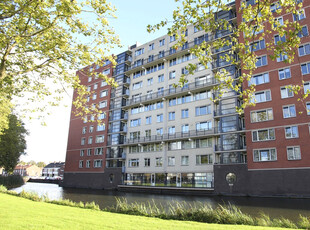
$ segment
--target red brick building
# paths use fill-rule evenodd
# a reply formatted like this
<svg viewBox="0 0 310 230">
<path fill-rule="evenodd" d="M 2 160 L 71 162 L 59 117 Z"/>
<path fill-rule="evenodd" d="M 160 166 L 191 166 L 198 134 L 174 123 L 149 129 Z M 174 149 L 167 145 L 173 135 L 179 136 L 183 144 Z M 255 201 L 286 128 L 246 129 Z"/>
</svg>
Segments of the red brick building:
<svg viewBox="0 0 310 230">
<path fill-rule="evenodd" d="M 97 123 L 94 116 L 90 115 L 83 117 L 76 116 L 76 108 L 72 104 L 67 150 L 64 178 L 64 186 L 71 187 L 81 187 L 102 188 L 107 187 L 103 184 L 109 185 L 110 179 L 105 171 L 106 160 L 105 158 L 106 154 L 107 138 L 110 100 L 111 96 L 111 86 L 107 84 L 105 80 L 95 77 L 95 74 L 89 74 L 95 72 L 99 73 L 101 72 L 109 77 L 112 77 L 112 65 L 110 61 L 106 61 L 105 66 L 91 65 L 77 71 L 81 85 L 85 85 L 90 93 L 87 97 L 87 107 L 98 106 L 102 112 L 98 117 L 102 124 Z M 77 92 L 75 90 L 73 97 L 73 102 L 77 96 Z"/>
</svg>

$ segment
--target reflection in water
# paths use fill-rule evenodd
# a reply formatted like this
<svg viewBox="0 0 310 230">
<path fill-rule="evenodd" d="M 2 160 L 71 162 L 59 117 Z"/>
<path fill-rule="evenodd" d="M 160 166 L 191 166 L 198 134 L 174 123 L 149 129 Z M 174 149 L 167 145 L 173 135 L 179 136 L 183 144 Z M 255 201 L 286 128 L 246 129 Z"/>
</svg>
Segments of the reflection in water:
<svg viewBox="0 0 310 230">
<path fill-rule="evenodd" d="M 261 212 L 264 212 L 274 218 L 284 217 L 296 221 L 300 214 L 306 216 L 310 216 L 310 199 L 299 199 L 277 198 L 264 198 L 242 197 L 205 196 L 158 195 L 157 194 L 135 193 L 129 193 L 113 191 L 84 189 L 66 188 L 62 188 L 54 184 L 32 183 L 26 183 L 26 184 L 13 190 L 20 192 L 23 190 L 37 193 L 41 196 L 46 195 L 51 199 L 69 199 L 76 202 L 82 201 L 83 202 L 89 202 L 93 201 L 96 203 L 102 208 L 115 205 L 115 197 L 122 197 L 126 198 L 128 202 L 146 202 L 154 200 L 158 205 L 162 205 L 163 207 L 167 207 L 167 203 L 173 201 L 185 202 L 191 204 L 202 202 L 207 204 L 212 207 L 215 207 L 219 204 L 232 204 L 238 206 L 242 211 L 251 215 L 256 216 Z"/>
</svg>

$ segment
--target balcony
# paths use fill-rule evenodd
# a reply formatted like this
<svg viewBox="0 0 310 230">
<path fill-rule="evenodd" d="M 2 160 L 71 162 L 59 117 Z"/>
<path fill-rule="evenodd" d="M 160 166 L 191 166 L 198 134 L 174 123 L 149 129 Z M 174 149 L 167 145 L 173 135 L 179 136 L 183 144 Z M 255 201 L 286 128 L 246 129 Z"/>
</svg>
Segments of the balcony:
<svg viewBox="0 0 310 230">
<path fill-rule="evenodd" d="M 185 93 L 198 91 L 205 88 L 209 87 L 213 87 L 215 85 L 219 84 L 219 81 L 215 78 L 209 78 L 209 79 L 198 81 L 191 83 L 187 84 L 186 87 L 180 88 L 178 88 L 180 87 L 163 90 L 155 93 L 149 94 L 142 96 L 127 100 L 126 105 L 126 107 L 137 105 L 146 102 L 154 101 L 159 100 L 163 100 L 165 97 L 170 98 L 181 94 L 185 94 Z"/>
<path fill-rule="evenodd" d="M 157 142 L 177 140 L 187 139 L 191 138 L 204 137 L 216 135 L 218 134 L 218 128 L 211 128 L 213 129 L 205 130 L 191 130 L 187 132 L 179 132 L 172 134 L 167 133 L 162 135 L 154 135 L 143 137 L 132 139 L 125 139 L 124 145 L 139 144 L 146 143 Z"/>
<path fill-rule="evenodd" d="M 232 151 L 246 151 L 246 146 L 241 145 L 237 144 L 225 144 L 221 145 L 216 145 L 214 146 L 214 150 L 215 152 Z"/>
<path fill-rule="evenodd" d="M 107 153 L 106 155 L 106 159 L 126 159 L 126 153 L 124 152 L 120 153 Z"/>
</svg>

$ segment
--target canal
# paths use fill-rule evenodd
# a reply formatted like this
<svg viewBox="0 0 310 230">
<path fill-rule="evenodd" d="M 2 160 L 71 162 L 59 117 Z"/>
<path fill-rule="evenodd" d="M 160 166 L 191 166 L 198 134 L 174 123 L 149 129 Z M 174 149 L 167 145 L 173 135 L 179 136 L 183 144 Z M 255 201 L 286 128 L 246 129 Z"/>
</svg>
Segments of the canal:
<svg viewBox="0 0 310 230">
<path fill-rule="evenodd" d="M 23 190 L 30 192 L 34 192 L 41 196 L 45 195 L 52 199 L 69 199 L 76 202 L 82 201 L 83 202 L 89 202 L 93 201 L 98 204 L 101 208 L 116 205 L 115 197 L 126 198 L 128 202 L 146 202 L 154 200 L 159 205 L 166 207 L 168 203 L 173 201 L 184 202 L 188 204 L 194 204 L 200 202 L 215 207 L 219 205 L 231 204 L 237 206 L 245 213 L 247 213 L 253 216 L 258 216 L 261 211 L 273 218 L 283 217 L 295 221 L 298 219 L 299 215 L 310 216 L 310 199 L 274 198 L 239 197 L 211 196 L 193 196 L 171 195 L 167 195 L 132 193 L 102 190 L 68 188 L 62 188 L 55 184 L 33 183 L 29 182 L 19 188 L 11 189 L 20 192 Z"/>
</svg>

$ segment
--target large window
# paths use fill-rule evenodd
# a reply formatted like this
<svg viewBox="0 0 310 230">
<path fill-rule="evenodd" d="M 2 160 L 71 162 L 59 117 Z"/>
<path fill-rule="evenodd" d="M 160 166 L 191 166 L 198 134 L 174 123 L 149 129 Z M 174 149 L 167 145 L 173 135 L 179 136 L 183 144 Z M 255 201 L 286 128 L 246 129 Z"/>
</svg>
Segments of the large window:
<svg viewBox="0 0 310 230">
<path fill-rule="evenodd" d="M 293 14 L 293 19 L 294 21 L 298 21 L 303 19 L 306 18 L 305 12 L 304 9 L 301 9 L 297 14 Z"/>
<path fill-rule="evenodd" d="M 157 130 L 156 128 L 156 133 L 158 136 L 162 136 L 163 134 L 163 128 L 158 128 Z"/>
<path fill-rule="evenodd" d="M 196 123 L 196 130 L 199 131 L 209 130 L 212 129 L 212 122 L 210 121 L 205 121 L 207 122 L 202 122 Z"/>
<path fill-rule="evenodd" d="M 162 157 L 157 157 L 155 160 L 155 166 L 158 167 L 162 167 L 163 163 L 163 161 Z"/>
<path fill-rule="evenodd" d="M 263 130 L 258 130 L 252 131 L 252 138 L 253 142 L 262 141 L 275 140 L 275 130 L 273 129 L 265 129 Z"/>
<path fill-rule="evenodd" d="M 299 56 L 304 56 L 310 54 L 310 44 L 306 44 L 299 46 L 298 52 L 299 50 Z"/>
<path fill-rule="evenodd" d="M 280 81 L 281 80 L 291 78 L 291 74 L 289 66 L 288 68 L 281 69 L 280 68 L 278 72 L 279 76 Z"/>
<path fill-rule="evenodd" d="M 260 56 L 262 57 L 258 57 L 256 61 L 256 67 L 259 67 L 267 65 L 267 56 Z"/>
<path fill-rule="evenodd" d="M 137 118 L 139 119 L 134 119 L 130 121 L 130 123 L 131 127 L 136 127 L 141 125 L 141 118 Z"/>
<path fill-rule="evenodd" d="M 103 101 L 99 102 L 99 108 L 105 108 L 107 105 L 107 101 Z"/>
<path fill-rule="evenodd" d="M 175 157 L 174 156 L 170 156 L 169 158 L 168 156 L 168 166 L 175 166 Z"/>
<path fill-rule="evenodd" d="M 286 105 L 288 106 L 283 106 L 283 117 L 285 118 L 296 117 L 296 112 L 295 105 Z"/>
<path fill-rule="evenodd" d="M 94 160 L 94 168 L 101 168 L 102 166 L 102 160 Z"/>
<path fill-rule="evenodd" d="M 298 34 L 298 36 L 301 37 L 299 38 L 304 37 L 309 35 L 307 26 L 305 26 L 307 25 L 303 26 L 301 30 Z"/>
<path fill-rule="evenodd" d="M 97 125 L 97 131 L 104 131 L 105 129 L 105 125 L 103 124 L 99 124 L 101 125 Z"/>
<path fill-rule="evenodd" d="M 300 148 L 299 146 L 290 146 L 288 147 L 287 148 L 287 159 L 290 160 L 299 160 L 301 159 L 301 155 Z"/>
<path fill-rule="evenodd" d="M 104 141 L 104 135 L 100 135 L 96 136 L 96 143 L 103 143 Z"/>
<path fill-rule="evenodd" d="M 258 85 L 266 83 L 270 82 L 269 81 L 269 73 L 263 73 L 265 74 L 261 74 L 253 76 L 252 76 L 249 82 L 248 81 L 249 86 L 253 84 Z"/>
<path fill-rule="evenodd" d="M 209 154 L 205 155 L 196 155 L 196 165 L 208 164 L 212 164 L 213 162 L 213 158 L 212 154 Z"/>
<path fill-rule="evenodd" d="M 187 124 L 183 124 L 185 125 L 182 125 L 181 129 L 182 133 L 188 133 L 189 131 L 189 125 Z"/>
<path fill-rule="evenodd" d="M 139 167 L 139 159 L 129 159 L 128 163 L 128 167 Z"/>
<path fill-rule="evenodd" d="M 134 83 L 133 82 L 132 89 L 135 90 L 141 88 L 143 84 L 142 85 L 142 81 Z"/>
<path fill-rule="evenodd" d="M 169 120 L 175 120 L 175 112 L 169 112 Z"/>
<path fill-rule="evenodd" d="M 250 44 L 250 49 L 251 51 L 255 51 L 260 50 L 265 48 L 265 40 L 263 39 L 264 40 L 257 41 L 255 42 Z"/>
<path fill-rule="evenodd" d="M 299 137 L 298 130 L 298 126 L 288 126 L 290 127 L 285 127 L 285 136 L 287 139 L 290 138 L 297 138 Z"/>
<path fill-rule="evenodd" d="M 267 101 L 271 101 L 271 92 L 270 90 L 265 90 L 267 91 L 256 92 L 254 95 L 254 99 L 256 99 L 252 102 L 259 103 L 265 102 Z"/>
<path fill-rule="evenodd" d="M 181 114 L 181 118 L 188 118 L 189 116 L 189 110 L 187 109 L 182 109 Z"/>
<path fill-rule="evenodd" d="M 301 67 L 301 71 L 303 75 L 308 74 L 310 73 L 310 62 L 308 63 L 302 64 Z"/>
<path fill-rule="evenodd" d="M 107 96 L 108 94 L 108 90 L 104 90 L 100 92 L 100 96 L 101 98 Z"/>
<path fill-rule="evenodd" d="M 207 114 L 211 114 L 211 105 L 206 105 L 204 106 L 196 107 L 195 113 L 196 111 L 196 116 L 206 115 Z"/>
<path fill-rule="evenodd" d="M 168 127 L 168 134 L 172 135 L 175 134 L 175 126 L 170 126 L 172 127 Z"/>
<path fill-rule="evenodd" d="M 181 156 L 181 165 L 184 166 L 188 166 L 189 164 L 189 156 Z"/>
<path fill-rule="evenodd" d="M 103 153 L 103 149 L 101 146 L 100 148 L 96 148 L 95 151 L 95 155 L 102 155 Z"/>
<path fill-rule="evenodd" d="M 254 157 L 253 158 L 254 162 L 272 161 L 276 161 L 277 160 L 277 156 L 276 149 L 257 149 L 253 150 Z"/>
<path fill-rule="evenodd" d="M 293 97 L 294 95 L 293 91 L 289 89 L 289 86 L 285 86 L 280 88 L 281 93 L 281 97 L 282 99 L 285 98 Z"/>
</svg>

